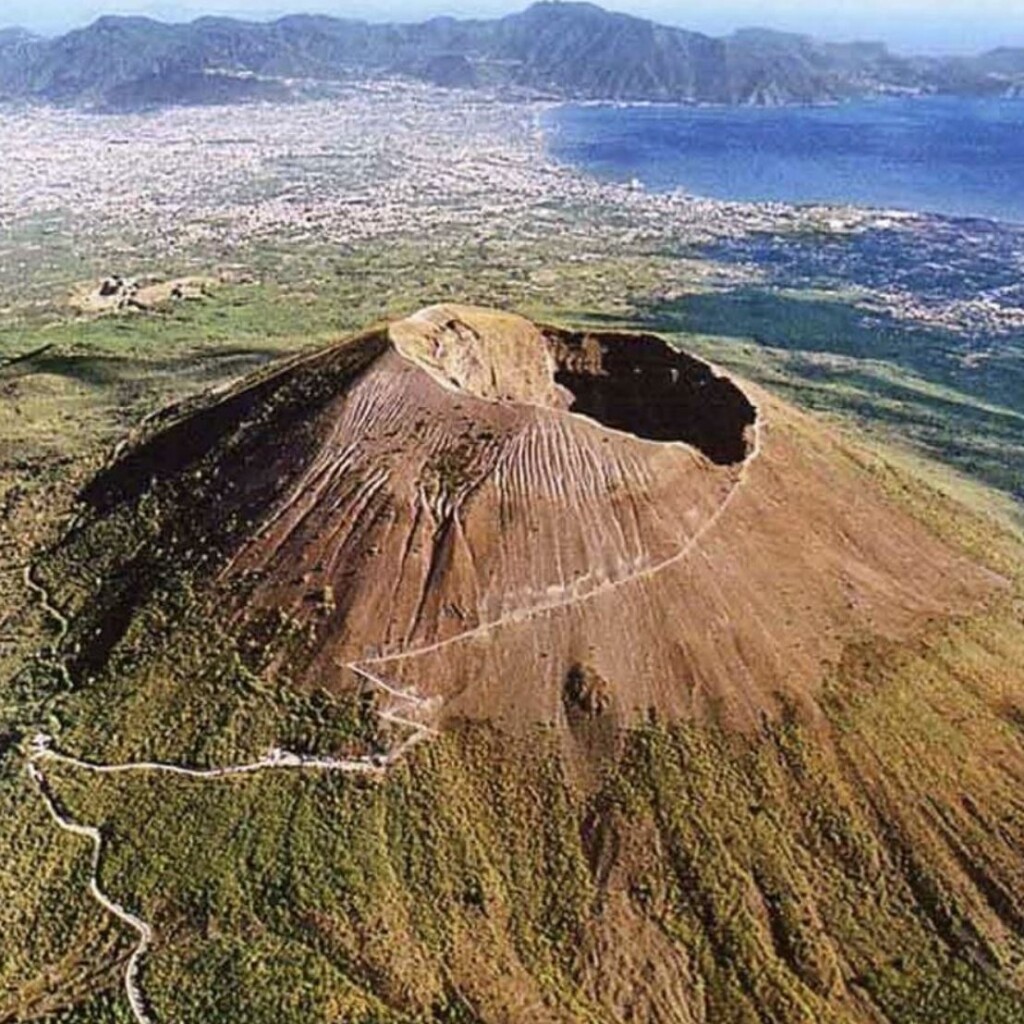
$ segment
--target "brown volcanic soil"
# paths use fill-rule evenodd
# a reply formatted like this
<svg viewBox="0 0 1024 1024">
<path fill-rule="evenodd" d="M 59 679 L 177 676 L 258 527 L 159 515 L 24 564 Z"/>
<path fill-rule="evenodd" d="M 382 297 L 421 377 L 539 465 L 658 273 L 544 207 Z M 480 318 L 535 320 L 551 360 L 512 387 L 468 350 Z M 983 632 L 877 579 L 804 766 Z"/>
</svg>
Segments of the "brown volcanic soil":
<svg viewBox="0 0 1024 1024">
<path fill-rule="evenodd" d="M 745 729 L 793 704 L 814 718 L 821 681 L 851 641 L 913 637 L 933 617 L 966 611 L 1003 583 L 951 550 L 883 496 L 841 444 L 819 425 L 751 385 L 737 383 L 652 336 L 571 332 L 534 325 L 516 316 L 468 307 L 440 306 L 278 370 L 157 434 L 98 477 L 86 497 L 101 513 L 163 482 L 175 482 L 189 517 L 223 555 L 217 577 L 237 625 L 283 610 L 313 640 L 287 671 L 303 686 L 355 687 L 354 662 L 389 683 L 439 698 L 444 717 L 489 718 L 510 726 L 594 718 L 625 724 L 648 715 L 717 720 Z"/>
</svg>

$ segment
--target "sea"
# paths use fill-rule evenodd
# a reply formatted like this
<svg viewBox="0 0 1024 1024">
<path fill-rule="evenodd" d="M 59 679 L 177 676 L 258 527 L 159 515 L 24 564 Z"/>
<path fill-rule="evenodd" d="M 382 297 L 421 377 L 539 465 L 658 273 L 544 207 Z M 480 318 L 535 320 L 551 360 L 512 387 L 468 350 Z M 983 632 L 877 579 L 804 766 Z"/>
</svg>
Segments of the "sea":
<svg viewBox="0 0 1024 1024">
<path fill-rule="evenodd" d="M 565 105 L 548 112 L 545 125 L 551 155 L 605 179 L 638 182 L 655 191 L 682 189 L 692 194 L 727 200 L 850 204 L 1024 225 L 1024 99 L 974 99 L 949 97 L 877 98 L 828 106 L 766 108 L 657 105 Z"/>
</svg>

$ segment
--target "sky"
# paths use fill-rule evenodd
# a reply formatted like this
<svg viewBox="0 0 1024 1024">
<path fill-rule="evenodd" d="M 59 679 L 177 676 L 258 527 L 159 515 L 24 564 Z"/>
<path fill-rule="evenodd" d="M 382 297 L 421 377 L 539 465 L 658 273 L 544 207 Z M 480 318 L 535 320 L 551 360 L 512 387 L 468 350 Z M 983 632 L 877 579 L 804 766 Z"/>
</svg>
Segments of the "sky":
<svg viewBox="0 0 1024 1024">
<path fill-rule="evenodd" d="M 1024 0 L 828 0 L 723 0 L 715 4 L 704 0 L 603 0 L 603 6 L 712 34 L 725 34 L 736 28 L 755 25 L 807 33 L 838 41 L 852 39 L 881 39 L 900 52 L 931 53 L 974 52 L 1002 45 L 1024 46 Z M 184 20 L 208 13 L 265 19 L 299 11 L 325 13 L 376 20 L 418 20 L 438 14 L 491 17 L 523 8 L 529 0 L 0 0 L 0 24 L 19 25 L 50 34 L 86 23 L 105 13 L 140 13 L 168 20 Z"/>
</svg>

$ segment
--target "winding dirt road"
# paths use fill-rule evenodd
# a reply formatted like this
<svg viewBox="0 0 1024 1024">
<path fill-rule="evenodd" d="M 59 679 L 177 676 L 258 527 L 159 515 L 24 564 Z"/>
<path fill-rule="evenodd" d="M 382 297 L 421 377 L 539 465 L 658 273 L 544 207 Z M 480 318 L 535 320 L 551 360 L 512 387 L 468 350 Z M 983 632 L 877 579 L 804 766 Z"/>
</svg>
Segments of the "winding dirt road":
<svg viewBox="0 0 1024 1024">
<path fill-rule="evenodd" d="M 406 715 L 397 714 L 390 706 L 377 710 L 381 721 L 409 730 L 409 735 L 387 754 L 345 759 L 306 756 L 276 749 L 256 761 L 246 764 L 206 769 L 149 761 L 108 764 L 97 763 L 62 753 L 53 747 L 51 737 L 40 732 L 30 742 L 26 772 L 39 792 L 49 814 L 59 828 L 66 832 L 89 840 L 93 848 L 89 892 L 101 907 L 136 933 L 138 941 L 127 963 L 124 976 L 125 993 L 137 1024 L 157 1024 L 146 1003 L 139 977 L 142 962 L 154 939 L 153 929 L 148 923 L 124 907 L 102 889 L 99 878 L 103 844 L 102 835 L 97 828 L 76 822 L 63 811 L 46 777 L 44 765 L 53 763 L 100 775 L 155 772 L 202 780 L 214 780 L 275 770 L 359 773 L 380 776 L 414 746 L 436 734 L 434 727 L 415 718 L 416 714 L 430 714 L 434 705 L 411 691 L 398 689 L 355 664 L 346 666 L 368 682 L 384 691 L 392 700 L 409 704 L 411 709 Z M 44 589 L 40 587 L 48 608 L 53 608 Z"/>
<path fill-rule="evenodd" d="M 108 912 L 127 925 L 138 934 L 139 940 L 127 963 L 124 980 L 126 994 L 133 1014 L 139 1024 L 157 1024 L 148 1014 L 146 1004 L 138 979 L 141 962 L 153 940 L 153 931 L 151 926 L 108 896 L 100 887 L 99 879 L 102 851 L 102 836 L 98 829 L 76 823 L 61 813 L 43 772 L 34 760 L 30 760 L 27 765 L 28 774 L 37 787 L 51 817 L 62 830 L 89 840 L 93 848 L 91 873 L 88 885 L 91 895 Z"/>
</svg>

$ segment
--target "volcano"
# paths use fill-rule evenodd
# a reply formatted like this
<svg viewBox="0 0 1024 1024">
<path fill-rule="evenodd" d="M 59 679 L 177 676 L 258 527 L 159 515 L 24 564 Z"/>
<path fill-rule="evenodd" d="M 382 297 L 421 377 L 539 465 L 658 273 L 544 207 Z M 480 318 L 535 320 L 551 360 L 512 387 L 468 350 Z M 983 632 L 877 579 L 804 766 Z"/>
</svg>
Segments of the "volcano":
<svg viewBox="0 0 1024 1024">
<path fill-rule="evenodd" d="M 567 331 L 486 309 L 442 304 L 286 367 L 158 434 L 100 476 L 85 496 L 97 510 L 112 509 L 140 484 L 195 480 L 181 491 L 179 519 L 197 521 L 227 556 L 212 584 L 226 594 L 237 624 L 270 611 L 282 612 L 316 638 L 288 670 L 298 686 L 352 687 L 351 665 L 363 666 L 389 682 L 436 698 L 445 714 L 524 724 L 563 722 L 575 711 L 599 712 L 627 725 L 654 711 L 674 719 L 715 717 L 747 729 L 788 702 L 812 713 L 823 674 L 848 643 L 868 637 L 907 638 L 932 617 L 968 609 L 1001 586 L 999 579 L 964 560 L 865 484 L 863 472 L 824 430 L 752 385 L 739 383 L 654 336 Z M 225 544 L 224 522 L 247 524 Z"/>
<path fill-rule="evenodd" d="M 650 334 L 568 329 L 476 307 L 439 305 L 290 360 L 155 417 L 122 446 L 82 492 L 75 522 L 40 566 L 37 586 L 66 617 L 56 743 L 63 762 L 36 748 L 53 817 L 93 824 L 100 882 L 150 930 L 138 985 L 156 1020 L 546 1022 L 742 1024 L 973 1024 L 1024 1020 L 1024 813 L 1024 633 L 1021 542 L 828 425 Z"/>
</svg>

